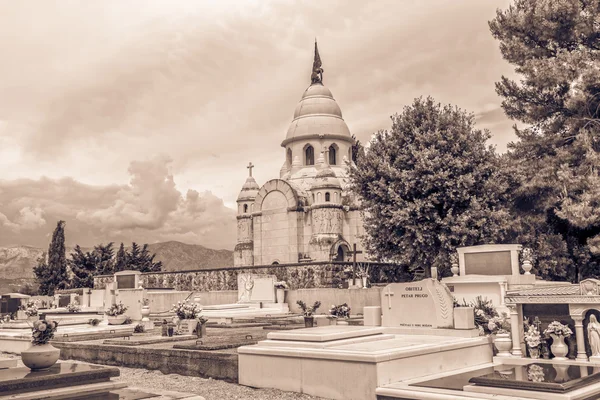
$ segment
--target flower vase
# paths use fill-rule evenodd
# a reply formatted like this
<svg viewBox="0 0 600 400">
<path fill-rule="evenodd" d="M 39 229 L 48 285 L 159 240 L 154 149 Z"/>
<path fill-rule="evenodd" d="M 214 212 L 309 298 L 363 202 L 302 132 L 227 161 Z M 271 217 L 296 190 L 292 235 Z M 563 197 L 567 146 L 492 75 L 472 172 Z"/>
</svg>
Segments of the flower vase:
<svg viewBox="0 0 600 400">
<path fill-rule="evenodd" d="M 310 316 L 312 317 L 305 316 L 304 318 L 305 324 L 305 328 L 312 328 L 314 325 L 314 317 Z"/>
<path fill-rule="evenodd" d="M 550 334 L 553 340 L 551 347 L 551 350 L 554 356 L 554 360 L 567 360 L 568 348 L 564 340 L 566 338 L 562 335 Z"/>
<path fill-rule="evenodd" d="M 354 279 L 350 278 L 348 280 L 348 288 L 352 288 L 350 287 L 354 286 Z"/>
<path fill-rule="evenodd" d="M 46 370 L 52 366 L 58 361 L 60 354 L 60 350 L 54 347 L 49 343 L 38 345 L 33 345 L 28 349 L 21 352 L 22 363 L 33 371 Z"/>
<path fill-rule="evenodd" d="M 281 288 L 277 288 L 276 291 L 276 302 L 280 304 L 283 304 L 285 299 L 285 289 Z"/>
<path fill-rule="evenodd" d="M 540 355 L 540 351 L 539 346 L 535 346 L 537 347 L 528 347 L 530 357 L 533 359 L 539 359 Z"/>
<path fill-rule="evenodd" d="M 362 280 L 363 289 L 367 289 L 367 277 L 363 277 L 361 278 Z"/>
<path fill-rule="evenodd" d="M 150 311 L 150 307 L 146 305 L 144 306 L 142 306 L 141 313 L 142 317 L 142 321 L 145 322 L 149 321 Z"/>
<path fill-rule="evenodd" d="M 197 329 L 197 334 L 198 338 L 206 337 L 206 323 L 199 323 Z"/>
<path fill-rule="evenodd" d="M 532 265 L 530 261 L 526 260 L 525 260 L 522 265 L 523 270 L 525 275 L 529 275 L 531 274 L 530 272 L 532 268 Z"/>
<path fill-rule="evenodd" d="M 451 267 L 451 271 L 454 277 L 458 276 L 459 270 L 459 265 L 455 263 L 453 263 Z"/>
<path fill-rule="evenodd" d="M 502 357 L 510 357 L 511 355 L 510 351 L 512 347 L 512 341 L 510 337 L 510 334 L 506 333 L 497 333 L 494 338 L 494 344 L 497 348 L 498 352 L 497 356 Z"/>
</svg>

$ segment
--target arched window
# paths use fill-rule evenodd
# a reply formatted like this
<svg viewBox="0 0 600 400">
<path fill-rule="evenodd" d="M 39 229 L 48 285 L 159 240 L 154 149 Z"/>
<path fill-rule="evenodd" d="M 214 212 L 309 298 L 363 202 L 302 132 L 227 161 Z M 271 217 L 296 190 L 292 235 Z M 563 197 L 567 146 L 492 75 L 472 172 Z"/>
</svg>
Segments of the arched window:
<svg viewBox="0 0 600 400">
<path fill-rule="evenodd" d="M 313 192 L 312 197 L 312 203 L 315 203 L 315 195 Z"/>
<path fill-rule="evenodd" d="M 332 165 L 337 165 L 336 159 L 337 161 L 336 153 L 336 149 L 332 144 L 329 148 L 329 164 Z"/>
<path fill-rule="evenodd" d="M 243 209 L 244 211 L 242 212 L 247 213 L 248 211 L 248 205 L 246 204 L 244 204 Z"/>
<path fill-rule="evenodd" d="M 286 163 L 289 169 L 290 166 L 291 168 L 292 162 L 292 151 L 289 147 L 287 150 L 286 157 Z"/>
<path fill-rule="evenodd" d="M 309 145 L 306 149 L 305 152 L 305 165 L 314 165 L 314 151 L 313 147 Z"/>
<path fill-rule="evenodd" d="M 317 195 L 317 202 L 320 203 L 321 201 L 321 192 L 318 192 Z"/>
<path fill-rule="evenodd" d="M 327 192 L 325 194 L 325 200 L 326 202 L 330 202 L 330 194 L 331 193 Z"/>
<path fill-rule="evenodd" d="M 333 201 L 336 202 L 338 201 L 337 196 L 337 192 L 334 192 L 333 195 Z"/>
</svg>

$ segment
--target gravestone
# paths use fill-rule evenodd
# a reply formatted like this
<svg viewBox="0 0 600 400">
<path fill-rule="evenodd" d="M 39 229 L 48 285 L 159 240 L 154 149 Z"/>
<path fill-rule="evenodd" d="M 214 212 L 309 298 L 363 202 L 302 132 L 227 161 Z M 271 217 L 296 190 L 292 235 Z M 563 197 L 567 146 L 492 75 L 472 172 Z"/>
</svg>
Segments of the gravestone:
<svg viewBox="0 0 600 400">
<path fill-rule="evenodd" d="M 117 284 L 117 289 L 138 289 L 140 282 L 140 278 L 141 272 L 133 270 L 124 270 L 126 271 L 121 271 L 114 274 L 114 280 Z"/>
<path fill-rule="evenodd" d="M 420 281 L 407 283 L 393 283 L 386 286 L 382 293 L 382 326 L 389 327 L 416 328 L 454 328 L 453 311 L 453 299 L 449 290 L 446 286 L 435 279 L 425 279 Z"/>
<path fill-rule="evenodd" d="M 238 274 L 238 303 L 249 303 L 256 302 L 275 303 L 275 290 L 274 285 L 277 278 L 273 275 Z"/>
</svg>

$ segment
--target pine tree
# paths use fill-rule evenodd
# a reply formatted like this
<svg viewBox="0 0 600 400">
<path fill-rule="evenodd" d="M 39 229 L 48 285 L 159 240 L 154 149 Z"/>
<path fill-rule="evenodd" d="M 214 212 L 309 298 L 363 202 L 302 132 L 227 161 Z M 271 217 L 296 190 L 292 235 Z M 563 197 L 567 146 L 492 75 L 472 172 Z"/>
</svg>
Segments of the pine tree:
<svg viewBox="0 0 600 400">
<path fill-rule="evenodd" d="M 114 261 L 115 263 L 114 256 L 113 242 L 111 242 L 106 245 L 100 244 L 94 247 L 93 253 L 95 260 L 97 272 L 97 275 L 111 275 L 115 272 Z"/>
<path fill-rule="evenodd" d="M 514 186 L 514 213 L 521 232 L 517 240 L 533 248 L 537 254 L 536 272 L 544 278 L 577 280 L 587 276 L 600 276 L 600 70 L 600 35 L 597 30 L 600 17 L 600 4 L 598 0 L 517 0 L 506 10 L 498 10 L 496 18 L 489 23 L 493 37 L 499 40 L 503 57 L 514 66 L 519 76 L 519 82 L 503 77 L 496 85 L 497 93 L 504 98 L 502 106 L 509 117 L 527 124 L 527 128 L 515 130 L 519 140 L 509 146 L 508 163 L 518 181 Z"/>
<path fill-rule="evenodd" d="M 53 295 L 56 289 L 64 289 L 68 287 L 68 283 L 67 264 L 65 252 L 65 239 L 64 230 L 65 222 L 61 220 L 58 222 L 53 234 L 52 239 L 49 245 L 47 260 L 39 259 L 34 271 L 37 280 L 40 285 L 40 293 L 44 295 Z"/>
<path fill-rule="evenodd" d="M 115 272 L 123 271 L 123 270 L 127 269 L 127 263 L 128 255 L 125 249 L 123 242 L 121 242 L 118 252 L 117 252 L 115 261 L 114 266 Z"/>
<path fill-rule="evenodd" d="M 430 267 L 437 267 L 443 275 L 449 268 L 449 254 L 459 246 L 501 242 L 507 237 L 509 218 L 504 206 L 509 185 L 498 158 L 492 149 L 485 146 L 491 134 L 474 129 L 474 117 L 452 106 L 442 106 L 429 99 L 417 99 L 399 115 L 392 116 L 392 130 L 378 132 L 371 141 L 369 150 L 359 159 L 356 168 L 351 168 L 350 177 L 353 189 L 360 198 L 365 214 L 366 246 L 370 253 L 382 259 L 392 260 L 412 269 L 423 268 L 428 275 Z"/>
<path fill-rule="evenodd" d="M 89 252 L 84 252 L 78 244 L 70 255 L 68 263 L 74 275 L 71 285 L 72 288 L 89 288 L 93 287 L 93 276 L 96 275 L 96 264 L 94 255 Z"/>
<path fill-rule="evenodd" d="M 141 268 L 141 262 L 140 257 L 141 251 L 140 247 L 136 242 L 132 242 L 131 250 L 129 252 L 127 259 L 127 268 L 125 269 L 132 270 L 140 270 Z"/>
</svg>

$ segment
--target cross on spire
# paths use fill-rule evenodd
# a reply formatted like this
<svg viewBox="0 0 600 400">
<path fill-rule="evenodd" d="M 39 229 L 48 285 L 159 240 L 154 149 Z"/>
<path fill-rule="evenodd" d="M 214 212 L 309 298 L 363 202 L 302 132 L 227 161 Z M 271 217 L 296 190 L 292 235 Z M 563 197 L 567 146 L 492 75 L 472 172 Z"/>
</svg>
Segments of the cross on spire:
<svg viewBox="0 0 600 400">
<path fill-rule="evenodd" d="M 247 167 L 249 170 L 249 177 L 252 177 L 252 168 L 255 166 L 251 163 L 253 162 L 249 162 L 248 166 Z"/>
</svg>

